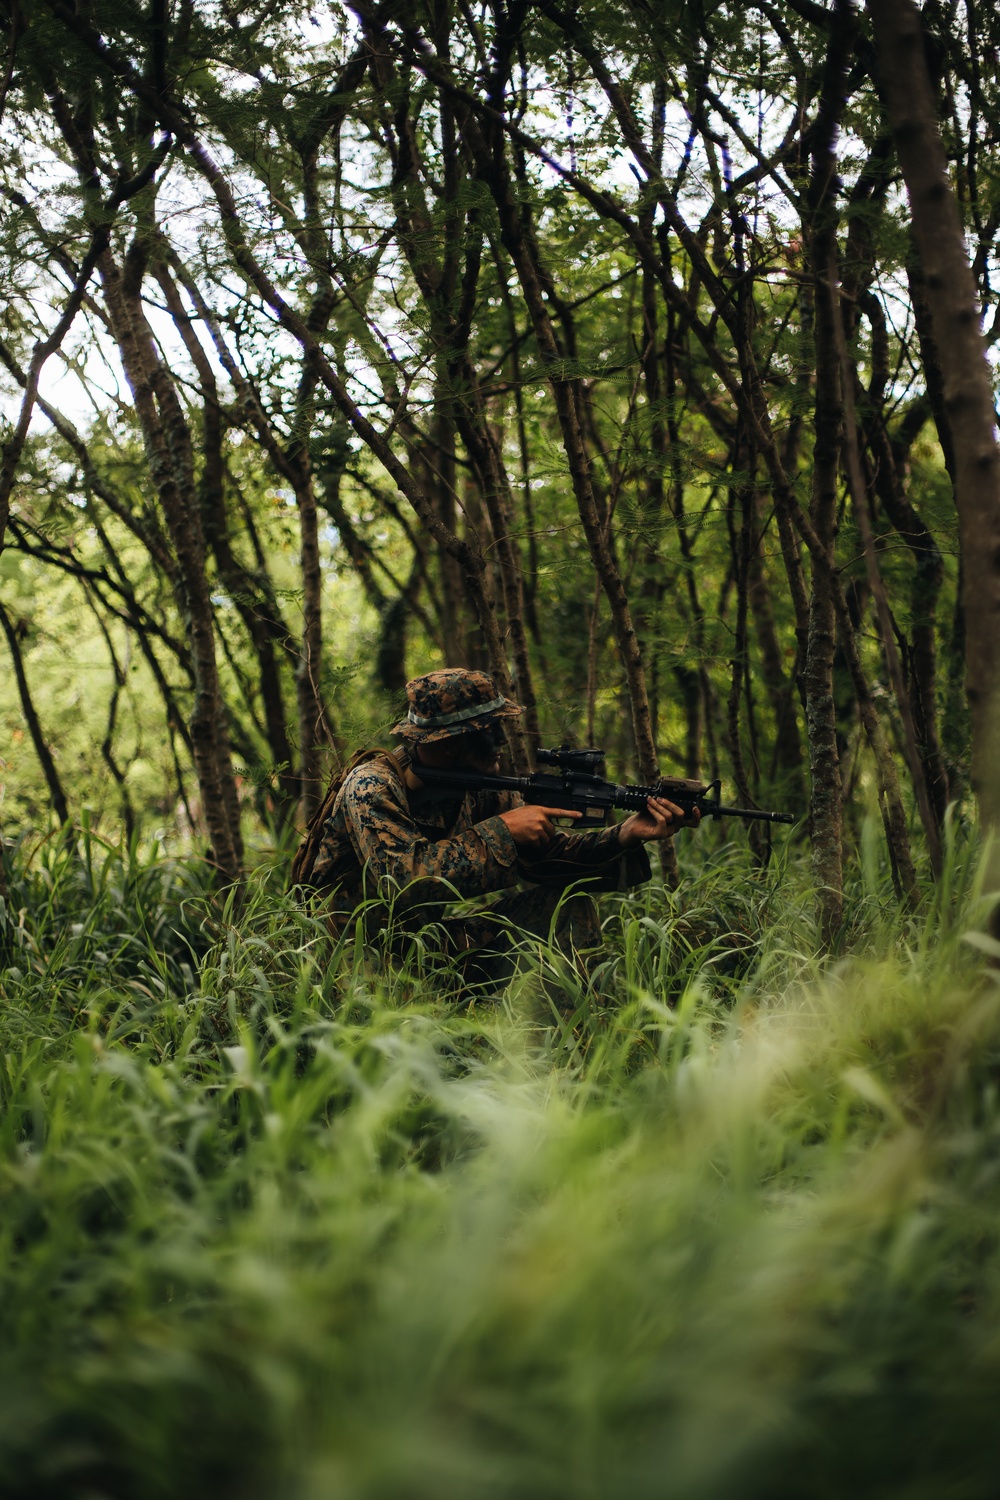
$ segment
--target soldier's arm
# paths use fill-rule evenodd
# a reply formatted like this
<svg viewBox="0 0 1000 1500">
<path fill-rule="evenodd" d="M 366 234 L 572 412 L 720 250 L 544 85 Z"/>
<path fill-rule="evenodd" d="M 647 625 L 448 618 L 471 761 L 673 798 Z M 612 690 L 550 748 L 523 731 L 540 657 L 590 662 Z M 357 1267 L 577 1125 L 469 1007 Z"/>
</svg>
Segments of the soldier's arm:
<svg viewBox="0 0 1000 1500">
<path fill-rule="evenodd" d="M 413 822 L 402 786 L 382 776 L 352 776 L 344 791 L 344 809 L 350 837 L 369 880 L 377 886 L 386 881 L 404 892 L 397 902 L 405 907 L 452 898 L 443 881 L 464 898 L 512 886 L 518 878 L 516 849 L 511 835 L 498 815 L 488 817 L 457 835 L 439 840 L 428 839 Z"/>
<path fill-rule="evenodd" d="M 551 860 L 561 866 L 568 864 L 586 866 L 607 867 L 627 852 L 620 842 L 618 831 L 620 825 L 614 824 L 608 827 L 579 833 L 559 828 L 549 843 L 537 849 L 522 847 L 518 849 L 518 858 L 523 865 L 530 868 Z M 504 792 L 480 793 L 479 806 L 485 811 L 503 813 L 525 804 L 520 793 Z M 637 861 L 635 880 L 648 879 L 648 862 L 645 867 L 647 873 L 642 875 L 643 862 L 641 858 Z"/>
<path fill-rule="evenodd" d="M 581 863 L 604 864 L 619 857 L 624 851 L 618 840 L 617 825 L 588 832 L 578 833 L 558 828 L 550 842 L 540 848 L 522 847 L 518 849 L 519 859 L 526 863 L 549 858 L 551 854 L 560 859 L 567 858 Z M 480 794 L 479 807 L 502 814 L 525 805 L 521 793 L 503 791 Z"/>
<path fill-rule="evenodd" d="M 620 841 L 617 823 L 608 827 L 581 833 L 557 831 L 548 844 L 537 850 L 519 849 L 521 872 L 527 880 L 546 885 L 564 886 L 582 879 L 599 880 L 598 889 L 629 889 L 648 880 L 651 874 L 649 859 L 643 846 L 625 848 Z"/>
</svg>

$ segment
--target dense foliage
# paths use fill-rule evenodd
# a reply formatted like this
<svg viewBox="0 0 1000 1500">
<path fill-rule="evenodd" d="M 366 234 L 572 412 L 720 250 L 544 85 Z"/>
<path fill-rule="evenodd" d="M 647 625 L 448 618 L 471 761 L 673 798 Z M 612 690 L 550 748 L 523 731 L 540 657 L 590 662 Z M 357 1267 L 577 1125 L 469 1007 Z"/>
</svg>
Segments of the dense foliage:
<svg viewBox="0 0 1000 1500">
<path fill-rule="evenodd" d="M 830 972 L 816 966 L 817 913 L 801 868 L 754 874 L 734 849 L 684 864 L 684 896 L 625 897 L 607 913 L 607 952 L 589 976 L 539 947 L 500 1007 L 463 998 L 430 954 L 384 972 L 348 940 L 331 958 L 321 926 L 277 894 L 263 871 L 242 920 L 218 911 L 184 868 L 159 855 L 103 850 L 90 835 L 16 856 L 6 936 L 0 1173 L 3 1350 L 0 1485 L 8 1496 L 553 1496 L 991 1496 L 996 1476 L 998 1063 L 1000 995 L 964 934 L 981 913 L 969 852 L 950 846 L 940 901 L 920 921 L 901 919 L 871 834 L 864 883 L 849 892 L 853 955 Z"/>
</svg>

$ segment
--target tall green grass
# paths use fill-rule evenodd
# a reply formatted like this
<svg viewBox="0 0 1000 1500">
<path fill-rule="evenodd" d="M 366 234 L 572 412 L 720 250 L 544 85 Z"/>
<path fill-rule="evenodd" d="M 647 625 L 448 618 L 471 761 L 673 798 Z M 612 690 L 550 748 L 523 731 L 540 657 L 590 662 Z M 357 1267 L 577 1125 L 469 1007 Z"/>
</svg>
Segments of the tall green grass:
<svg viewBox="0 0 1000 1500">
<path fill-rule="evenodd" d="M 109 850 L 84 829 L 79 839 L 15 852 L 5 919 L 0 1090 L 0 1494 L 30 1497 L 299 1497 L 303 1500 L 504 1500 L 508 1497 L 992 1497 L 1000 1448 L 1000 988 L 974 941 L 984 908 L 972 855 L 950 831 L 947 879 L 925 913 L 902 917 L 872 867 L 858 877 L 839 958 L 818 956 L 814 893 L 795 862 L 755 873 L 735 847 L 688 864 L 682 889 L 609 900 L 604 954 L 586 965 L 536 942 L 500 1000 L 476 999 L 430 950 L 397 967 L 380 963 L 280 894 L 277 871 L 260 872 L 242 909 L 218 904 L 196 868 L 141 849 Z"/>
</svg>

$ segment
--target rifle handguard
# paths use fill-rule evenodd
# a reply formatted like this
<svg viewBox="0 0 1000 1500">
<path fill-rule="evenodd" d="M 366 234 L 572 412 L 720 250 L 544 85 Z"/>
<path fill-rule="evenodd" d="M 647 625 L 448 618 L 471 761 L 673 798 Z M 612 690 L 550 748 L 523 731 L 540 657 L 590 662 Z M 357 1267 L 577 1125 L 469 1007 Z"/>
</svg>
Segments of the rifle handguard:
<svg viewBox="0 0 1000 1500">
<path fill-rule="evenodd" d="M 721 780 L 715 780 L 707 784 L 681 778 L 662 778 L 650 795 L 662 797 L 687 810 L 697 807 L 702 816 L 737 816 L 745 819 L 787 824 L 792 824 L 797 820 L 793 814 L 761 810 L 730 807 L 721 803 Z"/>
</svg>

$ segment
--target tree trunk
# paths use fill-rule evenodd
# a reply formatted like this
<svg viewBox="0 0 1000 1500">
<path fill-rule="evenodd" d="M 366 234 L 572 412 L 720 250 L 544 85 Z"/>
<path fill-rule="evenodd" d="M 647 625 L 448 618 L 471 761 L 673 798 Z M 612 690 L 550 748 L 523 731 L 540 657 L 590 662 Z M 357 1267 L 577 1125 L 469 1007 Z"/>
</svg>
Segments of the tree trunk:
<svg viewBox="0 0 1000 1500">
<path fill-rule="evenodd" d="M 919 752 L 937 825 L 941 827 L 949 798 L 948 774 L 938 732 L 936 614 L 944 574 L 943 561 L 936 541 L 909 498 L 881 409 L 867 413 L 862 428 L 873 462 L 872 485 L 891 524 L 910 550 L 914 564 L 914 577 L 910 596 L 912 621 L 909 648 L 909 672 Z"/>
<path fill-rule="evenodd" d="M 918 745 L 918 735 L 909 692 L 903 675 L 890 608 L 878 565 L 867 490 L 862 469 L 854 397 L 856 368 L 847 349 L 840 299 L 836 246 L 832 244 L 827 280 L 827 288 L 838 360 L 840 365 L 845 427 L 845 465 L 854 513 L 865 555 L 870 589 L 875 602 L 885 660 L 901 720 L 904 755 L 913 785 L 927 842 L 933 873 L 937 879 L 941 873 L 941 843 Z"/>
<path fill-rule="evenodd" d="M 302 653 L 295 672 L 298 714 L 300 791 L 301 795 L 300 814 L 308 824 L 324 796 L 321 760 L 323 743 L 328 740 L 321 694 L 322 628 L 322 584 L 317 507 L 307 451 L 304 446 L 297 455 L 298 482 L 294 486 L 300 525 L 300 564 L 303 592 Z"/>
<path fill-rule="evenodd" d="M 771 592 L 761 551 L 762 539 L 760 524 L 763 498 L 759 491 L 755 498 L 755 536 L 749 564 L 748 587 L 748 603 L 753 619 L 760 658 L 760 674 L 774 718 L 775 730 L 773 765 L 801 787 L 802 777 L 802 750 L 795 708 L 795 686 L 793 678 L 786 674 Z"/>
<path fill-rule="evenodd" d="M 834 686 L 834 660 L 836 648 L 836 607 L 831 575 L 835 559 L 840 455 L 843 432 L 841 368 L 834 325 L 835 309 L 828 287 L 830 268 L 836 261 L 837 190 L 839 186 L 835 145 L 844 98 L 846 53 L 844 27 L 837 24 L 824 78 L 823 94 L 815 129 L 809 197 L 810 219 L 805 226 L 814 302 L 815 387 L 813 468 L 810 518 L 828 567 L 813 566 L 804 678 L 810 774 L 810 826 L 813 871 L 818 890 L 823 941 L 829 946 L 840 926 L 843 904 L 842 787 L 838 746 Z"/>
<path fill-rule="evenodd" d="M 30 736 L 43 772 L 55 812 L 61 825 L 67 823 L 69 818 L 68 805 L 53 757 L 47 743 L 30 693 L 17 634 L 4 608 L 0 604 L 0 625 L 7 640 L 21 703 Z"/>
<path fill-rule="evenodd" d="M 277 775 L 279 819 L 293 814 L 299 793 L 299 781 L 292 766 L 292 751 L 288 735 L 276 648 L 287 639 L 289 633 L 279 613 L 269 575 L 254 576 L 240 562 L 231 544 L 226 506 L 223 452 L 223 417 L 214 372 L 188 317 L 167 264 L 155 263 L 153 273 L 201 382 L 203 407 L 203 451 L 198 500 L 205 541 L 215 559 L 221 581 L 228 590 L 250 640 L 257 661 L 268 752 L 273 765 L 285 767 Z"/>
<path fill-rule="evenodd" d="M 841 922 L 843 896 L 842 793 L 836 726 L 833 671 L 836 642 L 836 610 L 828 571 L 813 567 L 806 660 L 803 673 L 810 772 L 810 825 L 813 870 L 819 893 L 823 942 L 831 942 Z M 840 395 L 837 368 L 819 332 L 825 318 L 817 317 L 817 388 L 813 485 L 811 519 L 833 565 L 840 438 Z"/>
<path fill-rule="evenodd" d="M 524 724 L 513 720 L 509 732 L 514 769 L 520 774 L 528 772 L 540 743 L 537 705 L 528 651 L 520 560 L 510 530 L 512 503 L 509 480 L 498 441 L 491 430 L 473 366 L 465 350 L 452 361 L 453 378 L 460 382 L 460 395 L 456 403 L 456 421 L 466 450 L 475 467 L 493 536 L 500 577 L 500 591 L 504 604 L 507 628 L 511 642 L 518 697 L 525 710 Z"/>
<path fill-rule="evenodd" d="M 928 305 L 943 377 L 945 405 L 954 445 L 954 485 L 964 572 L 963 599 L 966 635 L 966 681 L 972 719 L 972 779 L 984 832 L 1000 833 L 1000 477 L 1000 456 L 995 433 L 996 421 L 991 378 L 982 336 L 976 289 L 938 124 L 920 16 L 912 0 L 867 0 L 875 35 L 878 79 L 909 198 L 914 236 L 925 280 Z M 1000 884 L 1000 837 L 996 841 L 989 883 Z M 994 931 L 1000 935 L 1000 906 L 993 912 Z"/>
<path fill-rule="evenodd" d="M 100 267 L 110 322 L 136 407 L 152 475 L 177 559 L 181 596 L 179 601 L 185 621 L 195 678 L 190 727 L 192 750 L 214 862 L 225 880 L 238 881 L 242 862 L 238 813 L 218 678 L 212 609 L 206 572 L 202 528 L 193 495 L 193 482 L 183 413 L 156 356 L 152 334 L 135 293 L 126 292 L 120 270 L 109 252 L 104 253 Z"/>
</svg>

